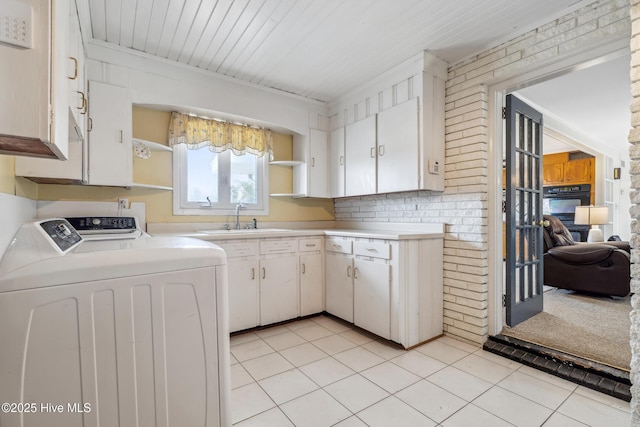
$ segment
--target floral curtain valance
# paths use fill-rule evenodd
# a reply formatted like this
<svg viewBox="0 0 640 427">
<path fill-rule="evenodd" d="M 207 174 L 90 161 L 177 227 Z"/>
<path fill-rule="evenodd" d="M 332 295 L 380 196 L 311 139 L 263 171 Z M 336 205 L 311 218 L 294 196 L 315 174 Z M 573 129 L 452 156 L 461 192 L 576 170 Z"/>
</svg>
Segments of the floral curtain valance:
<svg viewBox="0 0 640 427">
<path fill-rule="evenodd" d="M 237 155 L 248 153 L 261 157 L 266 153 L 270 154 L 272 150 L 272 136 L 269 130 L 249 126 L 193 116 L 172 111 L 169 129 L 169 146 L 185 143 L 189 149 L 196 149 L 208 146 L 211 151 L 220 152 L 230 149 Z"/>
</svg>

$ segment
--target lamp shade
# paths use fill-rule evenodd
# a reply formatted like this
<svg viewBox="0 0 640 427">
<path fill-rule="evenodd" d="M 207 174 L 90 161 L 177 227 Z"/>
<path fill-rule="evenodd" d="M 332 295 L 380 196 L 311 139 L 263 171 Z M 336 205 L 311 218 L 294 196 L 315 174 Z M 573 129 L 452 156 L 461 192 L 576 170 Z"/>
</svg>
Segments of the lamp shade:
<svg viewBox="0 0 640 427">
<path fill-rule="evenodd" d="M 608 219 L 609 215 L 608 211 L 608 207 L 604 206 L 576 206 L 575 211 L 575 216 L 574 223 L 584 225 L 597 225 L 606 224 L 610 221 Z"/>
</svg>

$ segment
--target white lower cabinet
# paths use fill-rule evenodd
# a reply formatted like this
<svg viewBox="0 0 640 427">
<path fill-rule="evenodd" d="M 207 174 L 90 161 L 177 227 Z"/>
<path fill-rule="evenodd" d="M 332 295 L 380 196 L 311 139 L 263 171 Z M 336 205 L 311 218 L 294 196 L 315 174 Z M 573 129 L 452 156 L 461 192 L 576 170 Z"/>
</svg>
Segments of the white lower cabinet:
<svg viewBox="0 0 640 427">
<path fill-rule="evenodd" d="M 359 237 L 346 233 L 324 237 L 308 236 L 297 238 L 258 238 L 216 242 L 226 251 L 228 260 L 230 332 L 234 332 L 262 325 L 267 325 L 321 312 L 327 312 L 386 339 L 396 342 L 408 348 L 441 335 L 443 330 L 443 235 L 432 238 L 394 239 Z"/>
<path fill-rule="evenodd" d="M 443 334 L 443 237 L 416 239 L 379 239 L 333 235 L 325 240 L 325 289 L 326 311 L 386 339 L 399 343 L 407 349 Z"/>
<path fill-rule="evenodd" d="M 353 322 L 354 304 L 353 273 L 353 256 L 346 254 L 326 251 L 325 254 L 325 303 L 327 312 L 349 322 Z"/>
<path fill-rule="evenodd" d="M 272 324 L 312 314 L 321 313 L 324 309 L 323 236 L 295 239 L 266 239 L 262 238 L 218 241 L 213 241 L 225 250 L 227 257 L 229 292 L 229 318 L 230 332 L 235 332 L 259 326 Z"/>
<path fill-rule="evenodd" d="M 390 333 L 391 321 L 390 317 L 391 311 L 391 290 L 390 265 L 378 262 L 359 259 L 354 259 L 353 282 L 353 324 L 389 340 L 391 337 Z"/>
<path fill-rule="evenodd" d="M 298 317 L 298 293 L 297 270 L 297 257 L 295 253 L 286 255 L 281 257 L 260 261 L 260 325 L 265 325 L 291 319 Z"/>
<path fill-rule="evenodd" d="M 305 316 L 322 312 L 324 309 L 324 290 L 323 253 L 301 254 L 299 258 L 300 300 L 300 315 Z"/>
<path fill-rule="evenodd" d="M 231 332 L 243 330 L 257 326 L 259 321 L 259 303 L 258 272 L 259 266 L 257 258 L 250 259 L 234 258 L 228 258 L 228 280 L 229 286 L 228 290 L 229 308 L 229 326 Z"/>
</svg>

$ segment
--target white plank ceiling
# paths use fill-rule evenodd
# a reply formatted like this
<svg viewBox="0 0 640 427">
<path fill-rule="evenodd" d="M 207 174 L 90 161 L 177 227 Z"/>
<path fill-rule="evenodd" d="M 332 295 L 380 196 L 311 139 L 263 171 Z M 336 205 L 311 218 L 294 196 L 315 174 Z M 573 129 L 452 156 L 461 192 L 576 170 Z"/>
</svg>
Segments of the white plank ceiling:
<svg viewBox="0 0 640 427">
<path fill-rule="evenodd" d="M 245 81 L 322 101 L 330 101 L 422 51 L 430 51 L 451 65 L 585 5 L 591 1 L 561 0 L 226 0 L 77 0 L 84 36 L 90 38 L 89 42 L 111 44 L 207 70 Z"/>
</svg>

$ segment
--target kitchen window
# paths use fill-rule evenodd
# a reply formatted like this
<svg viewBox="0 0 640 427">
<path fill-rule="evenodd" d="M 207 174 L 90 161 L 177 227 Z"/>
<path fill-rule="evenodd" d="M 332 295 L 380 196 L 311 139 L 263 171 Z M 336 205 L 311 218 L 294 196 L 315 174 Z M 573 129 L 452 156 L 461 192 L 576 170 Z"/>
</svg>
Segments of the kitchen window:
<svg viewBox="0 0 640 427">
<path fill-rule="evenodd" d="M 219 152 L 212 151 L 206 146 L 195 149 L 188 149 L 186 144 L 177 144 L 173 146 L 174 166 L 174 215 L 231 215 L 235 213 L 236 206 L 241 203 L 244 207 L 240 213 L 247 215 L 268 215 L 268 154 L 260 157 L 248 153 L 237 155 L 230 149 Z"/>
</svg>

